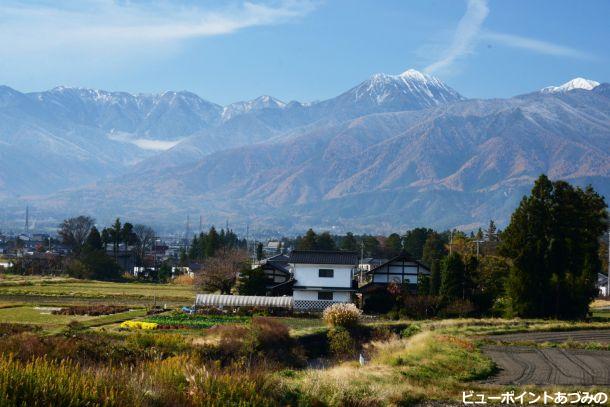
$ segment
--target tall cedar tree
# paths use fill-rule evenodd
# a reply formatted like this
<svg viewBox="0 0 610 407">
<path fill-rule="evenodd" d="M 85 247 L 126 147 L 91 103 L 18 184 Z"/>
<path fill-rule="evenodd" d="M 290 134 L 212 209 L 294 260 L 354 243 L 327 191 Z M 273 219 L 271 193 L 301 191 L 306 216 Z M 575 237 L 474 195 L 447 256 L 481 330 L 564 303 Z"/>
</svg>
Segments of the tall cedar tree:
<svg viewBox="0 0 610 407">
<path fill-rule="evenodd" d="M 439 294 L 441 283 L 441 270 L 440 261 L 435 259 L 432 262 L 430 266 L 429 289 L 429 294 L 435 296 Z"/>
<path fill-rule="evenodd" d="M 434 261 L 440 261 L 447 253 L 444 240 L 442 238 L 438 233 L 433 231 L 428 236 L 424 245 L 423 250 L 422 260 L 427 266 L 431 267 Z"/>
<path fill-rule="evenodd" d="M 214 226 L 212 226 L 209 231 L 205 240 L 205 256 L 208 258 L 214 257 L 217 251 L 220 247 L 220 238 Z"/>
<path fill-rule="evenodd" d="M 341 251 L 342 250 L 349 251 L 359 251 L 359 245 L 357 240 L 353 233 L 349 232 L 341 239 L 340 246 Z"/>
<path fill-rule="evenodd" d="M 316 250 L 317 246 L 317 234 L 310 228 L 303 237 L 299 238 L 297 244 L 297 250 Z"/>
<path fill-rule="evenodd" d="M 449 301 L 459 299 L 466 299 L 467 279 L 465 265 L 459 253 L 454 252 L 444 259 L 442 263 L 442 271 L 441 278 L 440 295 L 445 299 Z"/>
<path fill-rule="evenodd" d="M 404 250 L 410 254 L 416 259 L 422 259 L 423 255 L 423 249 L 426 241 L 429 235 L 433 232 L 431 229 L 423 228 L 416 228 L 407 232 L 404 241 Z"/>
<path fill-rule="evenodd" d="M 85 249 L 89 251 L 101 250 L 103 249 L 103 245 L 101 236 L 98 230 L 95 226 L 93 226 L 90 231 L 86 241 L 85 244 Z"/>
<path fill-rule="evenodd" d="M 498 235 L 497 228 L 494 221 L 490 220 L 487 230 L 485 232 L 485 237 L 487 241 L 497 241 L 498 239 Z"/>
<path fill-rule="evenodd" d="M 390 258 L 399 255 L 402 250 L 402 240 L 399 234 L 395 233 L 391 233 L 388 237 L 385 242 L 385 248 L 386 256 Z"/>
<path fill-rule="evenodd" d="M 595 281 L 600 270 L 599 247 L 599 238 L 605 230 L 607 217 L 606 202 L 590 186 L 583 190 L 562 181 L 552 182 L 543 174 L 535 183 L 530 196 L 524 197 L 516 211 L 512 215 L 510 224 L 503 233 L 501 252 L 513 260 L 508 282 L 508 292 L 512 314 L 523 317 L 583 318 L 587 315 L 590 301 L 596 296 Z"/>
<path fill-rule="evenodd" d="M 364 248 L 364 255 L 368 257 L 379 257 L 382 253 L 381 254 L 380 244 L 379 240 L 373 236 L 366 235 L 362 237 L 362 241 Z"/>
<path fill-rule="evenodd" d="M 316 249 L 319 250 L 326 250 L 328 251 L 337 249 L 335 242 L 329 232 L 324 232 L 319 235 L 318 236 L 316 240 Z"/>
</svg>

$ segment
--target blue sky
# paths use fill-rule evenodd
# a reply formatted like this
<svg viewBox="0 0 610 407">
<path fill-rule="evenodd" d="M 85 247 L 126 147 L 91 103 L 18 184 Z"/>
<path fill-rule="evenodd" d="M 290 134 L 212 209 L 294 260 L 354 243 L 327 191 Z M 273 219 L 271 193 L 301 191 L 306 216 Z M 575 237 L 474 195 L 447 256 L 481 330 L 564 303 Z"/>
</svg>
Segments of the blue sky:
<svg viewBox="0 0 610 407">
<path fill-rule="evenodd" d="M 25 91 L 47 89 L 59 85 L 77 86 L 134 92 L 157 92 L 165 90 L 190 90 L 209 100 L 223 104 L 269 94 L 284 100 L 319 100 L 337 95 L 377 72 L 396 73 L 412 68 L 432 73 L 468 97 L 506 97 L 565 82 L 577 76 L 610 83 L 610 2 L 605 0 L 573 1 L 559 0 L 515 1 L 487 0 L 344 0 L 191 1 L 168 0 L 146 1 L 71 0 L 3 0 L 0 4 L 0 83 Z"/>
</svg>

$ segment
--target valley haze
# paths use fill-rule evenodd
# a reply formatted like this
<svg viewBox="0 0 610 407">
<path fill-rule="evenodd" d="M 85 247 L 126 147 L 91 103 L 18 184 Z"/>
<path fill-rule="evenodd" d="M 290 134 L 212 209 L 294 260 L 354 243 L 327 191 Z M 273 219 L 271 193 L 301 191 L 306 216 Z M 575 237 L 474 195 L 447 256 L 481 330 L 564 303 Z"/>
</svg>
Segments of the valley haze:
<svg viewBox="0 0 610 407">
<path fill-rule="evenodd" d="M 374 233 L 420 226 L 473 229 L 493 219 L 502 226 L 541 173 L 583 186 L 591 183 L 606 198 L 610 197 L 610 84 L 579 78 L 506 99 L 468 99 L 436 77 L 410 69 L 398 75 L 377 74 L 332 99 L 309 103 L 281 101 L 269 96 L 222 106 L 185 91 L 150 95 L 64 87 L 26 94 L 8 87 L 0 86 L 0 197 L 3 210 L 0 225 L 19 230 L 27 204 L 32 208 L 41 227 L 55 228 L 62 218 L 85 213 L 107 224 L 116 216 L 149 223 L 166 230 L 183 230 L 187 214 L 195 224 L 201 216 L 205 225 L 230 223 L 234 227 L 290 233 L 315 228 Z"/>
</svg>

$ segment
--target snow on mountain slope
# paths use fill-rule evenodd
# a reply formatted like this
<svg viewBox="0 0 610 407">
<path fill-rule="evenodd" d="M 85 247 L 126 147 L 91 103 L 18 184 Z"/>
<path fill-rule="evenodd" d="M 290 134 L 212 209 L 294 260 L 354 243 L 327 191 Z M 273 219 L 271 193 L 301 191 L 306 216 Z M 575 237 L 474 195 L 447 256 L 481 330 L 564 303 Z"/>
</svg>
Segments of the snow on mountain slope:
<svg viewBox="0 0 610 407">
<path fill-rule="evenodd" d="M 250 112 L 254 110 L 271 109 L 282 109 L 286 107 L 286 103 L 267 95 L 264 95 L 249 101 L 242 101 L 233 103 L 224 107 L 221 115 L 223 120 L 228 120 L 238 115 Z"/>
<path fill-rule="evenodd" d="M 412 69 L 410 69 L 398 75 L 392 75 L 381 73 L 374 75 L 362 83 L 333 99 L 319 103 L 313 107 L 332 111 L 341 116 L 345 112 L 373 112 L 396 111 L 424 109 L 465 99 L 459 93 L 435 77 L 424 74 Z"/>
<path fill-rule="evenodd" d="M 544 172 L 554 179 L 565 179 L 581 185 L 591 182 L 602 194 L 610 194 L 610 97 L 595 91 L 538 94 L 506 99 L 460 101 L 427 109 L 377 113 L 339 122 L 321 124 L 293 137 L 283 137 L 272 143 L 263 143 L 218 151 L 201 157 L 196 163 L 184 164 L 155 173 L 129 173 L 109 183 L 63 196 L 63 201 L 76 201 L 68 197 L 83 196 L 110 216 L 115 207 L 125 209 L 134 216 L 179 216 L 170 203 L 175 196 L 181 196 L 181 215 L 189 209 L 205 208 L 206 217 L 213 223 L 228 218 L 233 222 L 258 222 L 266 227 L 273 225 L 285 227 L 341 224 L 349 228 L 361 223 L 368 230 L 385 224 L 410 226 L 425 225 L 440 228 L 475 224 L 491 219 L 506 222 L 512 210 L 537 176 Z M 153 192 L 158 198 L 156 205 L 164 205 L 161 210 L 143 207 L 139 195 Z M 108 201 L 109 191 L 114 191 L 117 202 Z"/>
<path fill-rule="evenodd" d="M 541 89 L 541 93 L 554 93 L 565 92 L 577 89 L 591 90 L 600 85 L 600 83 L 596 81 L 583 78 L 577 77 L 559 86 L 551 86 Z"/>
</svg>

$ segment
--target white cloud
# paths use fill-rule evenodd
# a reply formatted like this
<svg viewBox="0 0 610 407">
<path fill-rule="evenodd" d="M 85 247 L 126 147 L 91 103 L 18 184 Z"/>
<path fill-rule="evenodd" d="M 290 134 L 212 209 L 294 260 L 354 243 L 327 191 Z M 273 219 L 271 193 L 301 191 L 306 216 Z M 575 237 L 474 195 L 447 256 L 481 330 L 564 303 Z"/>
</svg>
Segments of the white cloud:
<svg viewBox="0 0 610 407">
<path fill-rule="evenodd" d="M 449 68 L 457 59 L 471 52 L 474 45 L 477 39 L 477 35 L 489 12 L 489 9 L 486 0 L 468 0 L 466 12 L 460 20 L 453 37 L 452 43 L 439 60 L 436 61 L 425 68 L 425 72 L 432 73 Z"/>
<path fill-rule="evenodd" d="M 0 51 L 3 55 L 9 51 L 17 52 L 43 50 L 65 47 L 100 48 L 116 47 L 120 49 L 136 45 L 151 46 L 192 38 L 225 35 L 250 27 L 277 24 L 305 15 L 314 9 L 315 5 L 311 0 L 285 0 L 271 4 L 237 1 L 218 9 L 205 8 L 201 6 L 180 4 L 175 1 L 138 3 L 130 1 L 94 0 L 42 2 L 33 4 L 24 0 L 7 0 L 0 3 Z"/>
<path fill-rule="evenodd" d="M 520 36 L 508 34 L 491 32 L 484 32 L 482 35 L 482 39 L 491 41 L 512 47 L 530 50 L 541 54 L 557 56 L 562 56 L 575 58 L 588 59 L 593 57 L 589 54 L 580 50 L 560 45 L 548 42 Z"/>
</svg>

